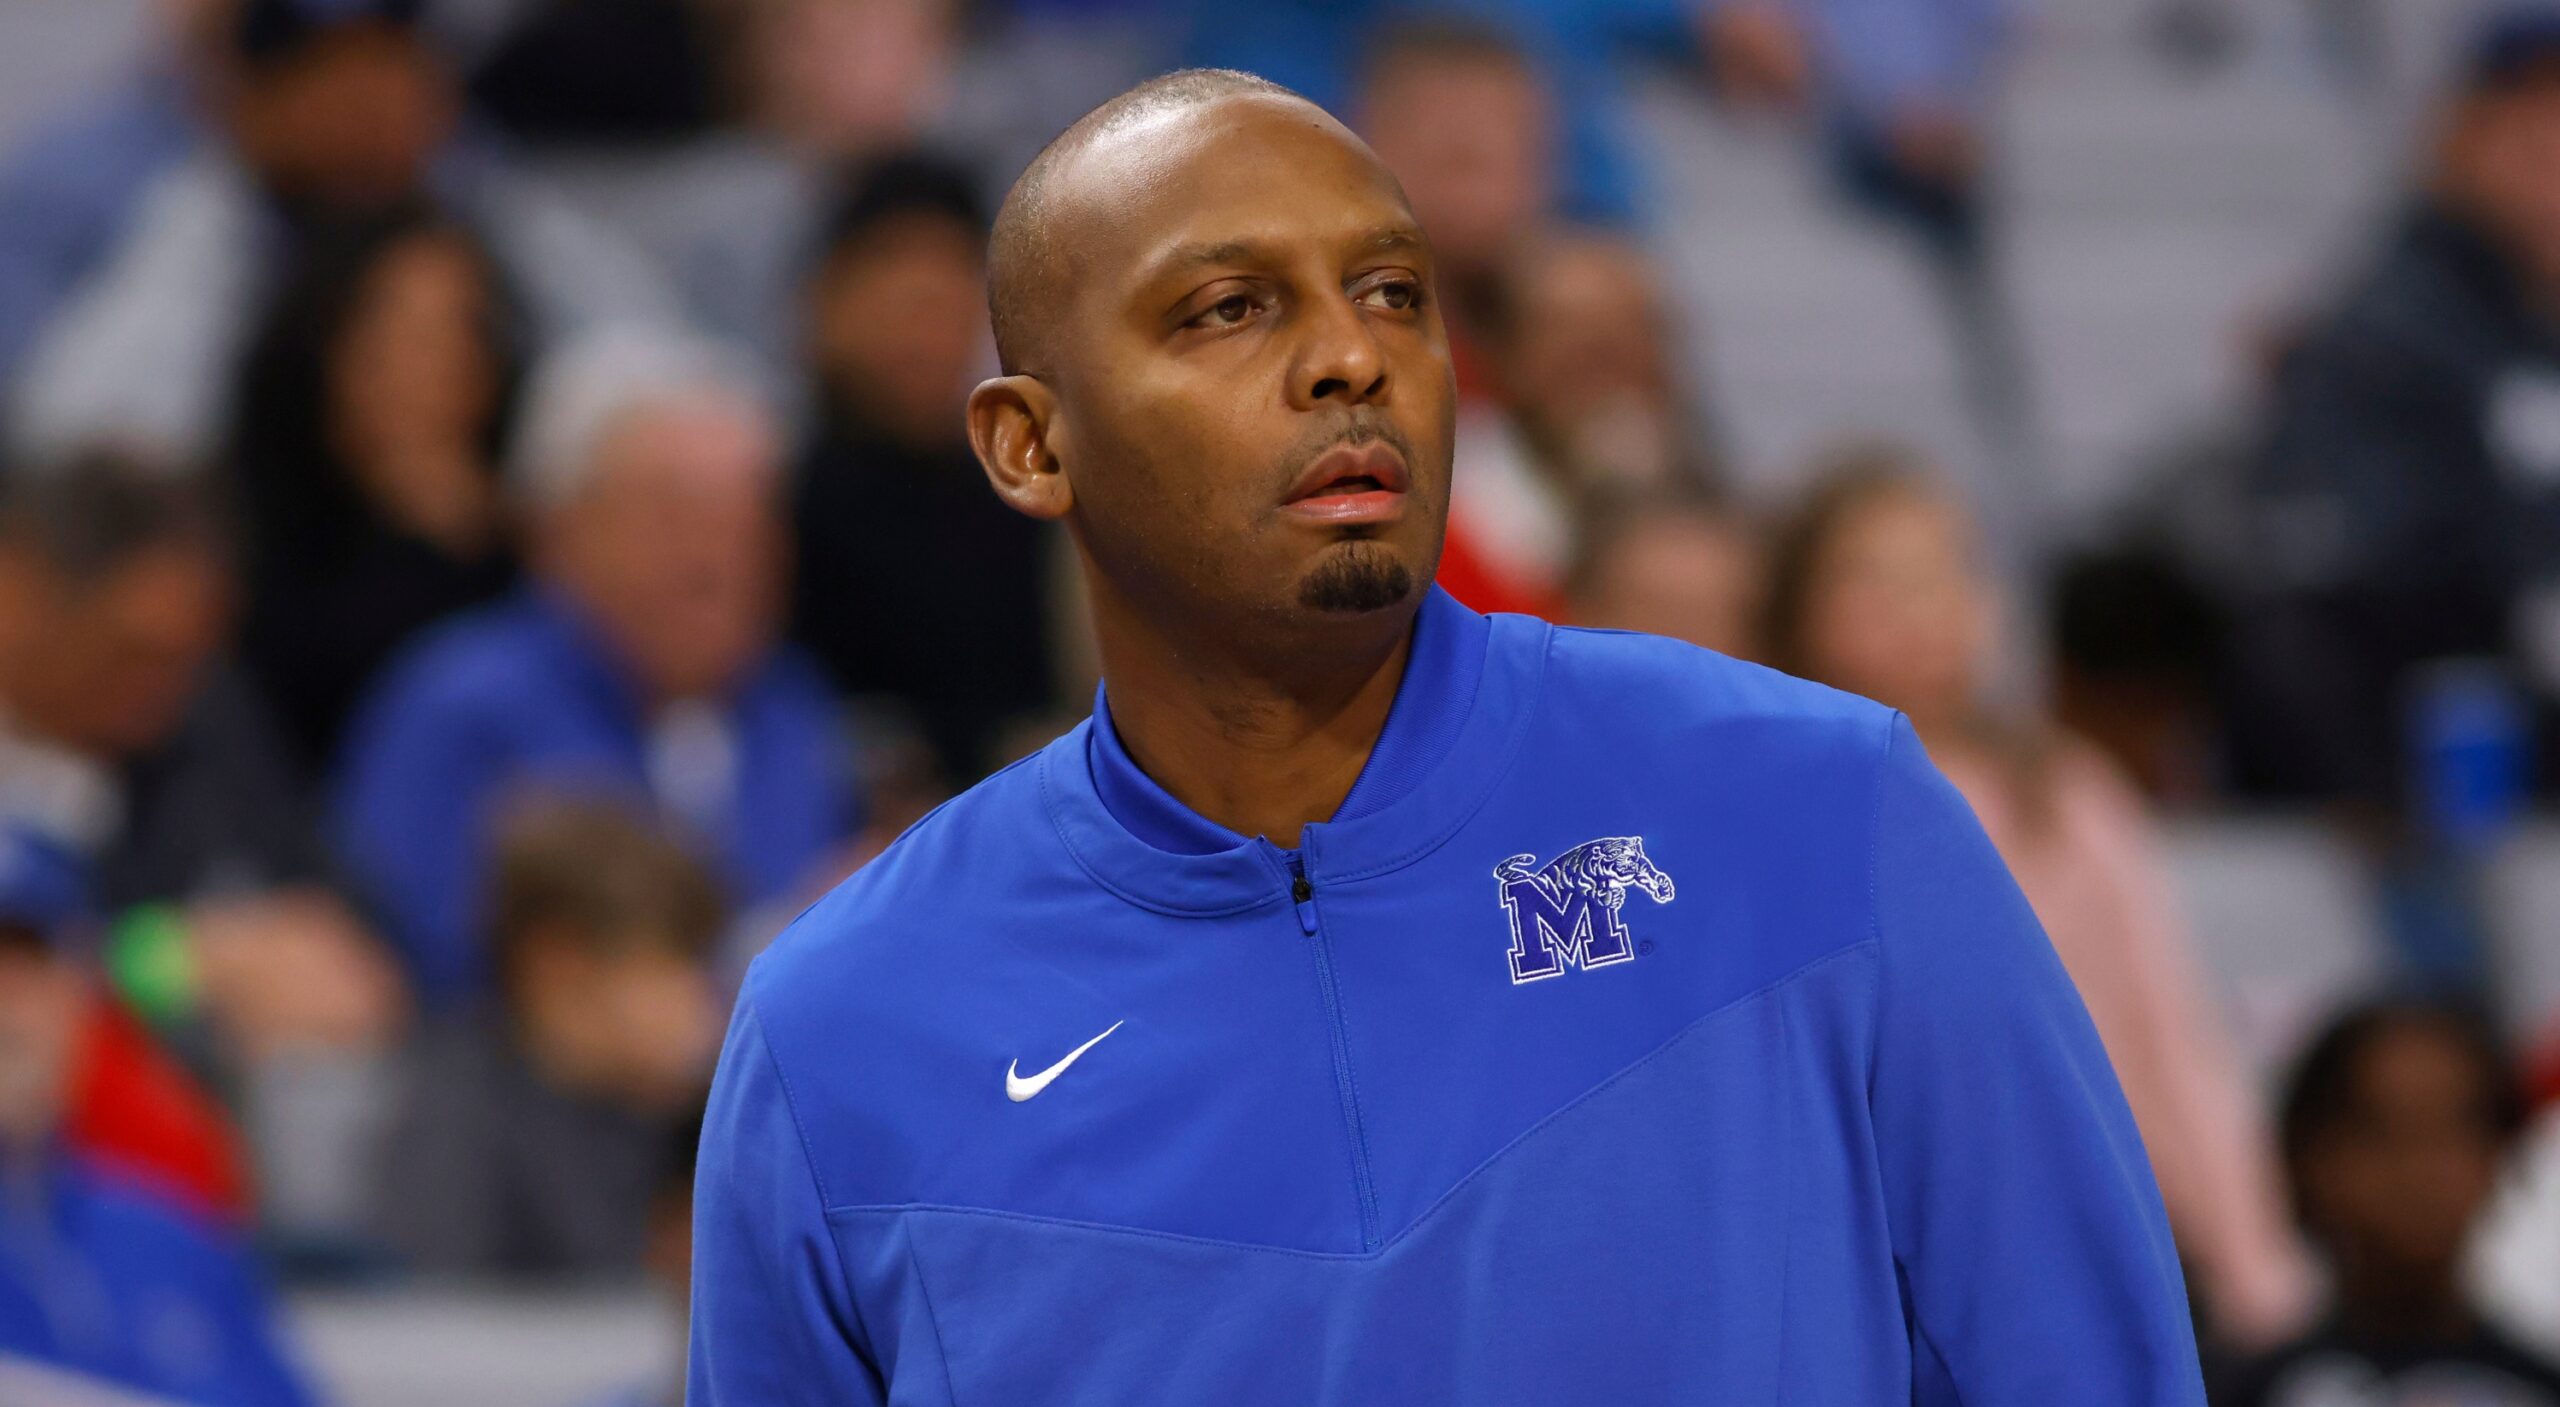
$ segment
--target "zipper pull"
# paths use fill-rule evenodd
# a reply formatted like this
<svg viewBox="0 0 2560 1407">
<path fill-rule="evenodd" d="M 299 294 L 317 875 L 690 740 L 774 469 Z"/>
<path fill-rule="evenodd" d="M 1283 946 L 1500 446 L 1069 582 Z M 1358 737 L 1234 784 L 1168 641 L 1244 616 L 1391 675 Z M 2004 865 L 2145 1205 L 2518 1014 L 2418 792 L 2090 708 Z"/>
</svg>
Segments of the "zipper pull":
<svg viewBox="0 0 2560 1407">
<path fill-rule="evenodd" d="M 1313 904 L 1314 890 L 1311 880 L 1306 876 L 1302 859 L 1293 854 L 1290 861 L 1292 877 L 1291 894 L 1304 933 L 1311 936 L 1317 932 L 1317 920 Z"/>
</svg>

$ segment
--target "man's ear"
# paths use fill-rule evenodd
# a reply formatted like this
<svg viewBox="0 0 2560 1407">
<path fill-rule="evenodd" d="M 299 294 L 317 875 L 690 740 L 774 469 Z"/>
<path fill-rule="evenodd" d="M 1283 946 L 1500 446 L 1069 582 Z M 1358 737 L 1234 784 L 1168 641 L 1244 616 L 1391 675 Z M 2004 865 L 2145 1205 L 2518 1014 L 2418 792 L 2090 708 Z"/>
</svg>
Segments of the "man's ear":
<svg viewBox="0 0 2560 1407">
<path fill-rule="evenodd" d="M 1009 375 L 980 383 L 969 397 L 967 415 L 971 444 L 998 496 L 1018 512 L 1042 520 L 1062 519 L 1072 506 L 1073 490 L 1050 442 L 1055 424 L 1056 400 L 1049 388 L 1030 375 Z"/>
</svg>

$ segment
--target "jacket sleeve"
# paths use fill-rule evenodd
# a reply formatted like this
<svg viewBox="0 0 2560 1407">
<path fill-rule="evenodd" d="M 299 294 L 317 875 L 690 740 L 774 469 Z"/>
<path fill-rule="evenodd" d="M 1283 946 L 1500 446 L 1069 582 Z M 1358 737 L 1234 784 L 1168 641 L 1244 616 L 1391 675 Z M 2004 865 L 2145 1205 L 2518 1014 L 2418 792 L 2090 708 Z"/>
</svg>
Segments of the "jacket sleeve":
<svg viewBox="0 0 2560 1407">
<path fill-rule="evenodd" d="M 705 1122 L 695 1189 L 695 1234 L 687 1392 L 687 1407 L 849 1407 L 885 1404 L 884 1388 L 860 1349 L 860 1329 L 840 1254 L 823 1214 L 825 1200 L 782 1075 L 749 996 L 742 996 L 723 1052 Z"/>
<path fill-rule="evenodd" d="M 2142 1144 L 2096 1032 L 2060 962 L 1968 806 L 1928 761 L 1907 722 L 1894 719 L 1876 797 L 1873 890 L 1881 973 L 1870 1094 L 1887 1217 L 1911 1341 L 1916 1407 L 2202 1407 L 2202 1383 L 2176 1252 Z"/>
</svg>

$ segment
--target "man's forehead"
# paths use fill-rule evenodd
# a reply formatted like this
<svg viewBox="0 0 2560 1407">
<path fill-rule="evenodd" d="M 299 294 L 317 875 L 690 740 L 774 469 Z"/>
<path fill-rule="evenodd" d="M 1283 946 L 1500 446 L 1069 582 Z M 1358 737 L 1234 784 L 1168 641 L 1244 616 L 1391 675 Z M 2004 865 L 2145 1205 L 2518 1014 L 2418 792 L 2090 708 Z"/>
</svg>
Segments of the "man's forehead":
<svg viewBox="0 0 2560 1407">
<path fill-rule="evenodd" d="M 1319 109 L 1300 101 L 1252 94 L 1227 97 L 1195 109 L 1158 114 L 1109 135 L 1077 155 L 1060 204 L 1068 245 L 1082 255 L 1088 273 L 1114 281 L 1148 276 L 1167 263 L 1205 252 L 1319 239 L 1361 239 L 1383 229 L 1409 225 L 1412 217 L 1393 178 L 1364 144 Z"/>
</svg>

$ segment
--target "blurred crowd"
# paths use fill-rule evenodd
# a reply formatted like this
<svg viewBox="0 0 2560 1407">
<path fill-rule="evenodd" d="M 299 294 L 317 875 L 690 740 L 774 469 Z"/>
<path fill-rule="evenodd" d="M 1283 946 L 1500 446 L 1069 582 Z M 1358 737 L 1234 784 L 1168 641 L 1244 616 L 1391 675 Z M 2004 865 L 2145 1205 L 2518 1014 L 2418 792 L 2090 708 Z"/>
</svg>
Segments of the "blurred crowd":
<svg viewBox="0 0 2560 1407">
<path fill-rule="evenodd" d="M 736 973 L 788 918 L 937 802 L 1071 725 L 1095 686 L 1067 544 L 996 503 L 963 440 L 962 403 L 991 365 L 983 293 L 990 207 L 1030 151 L 1124 81 L 1183 62 L 1247 67 L 1328 103 L 1396 169 L 1434 242 L 1463 401 L 1445 587 L 1474 607 L 1674 635 L 1902 709 L 2001 847 L 2089 1004 L 2139 1121 L 2184 1252 L 2221 1403 L 2300 1407 L 2457 1401 L 2559 1407 L 2560 1121 L 2560 1018 L 2500 1026 L 2481 1015 L 2500 976 L 2484 867 L 2560 774 L 2560 7 L 2479 5 L 2400 189 L 2339 279 L 2265 325 L 2250 423 L 2095 534 L 2046 535 L 1983 465 L 1943 463 L 1857 424 L 1810 462 L 1738 474 L 1657 253 L 1670 241 L 1626 87 L 1638 67 L 1796 141 L 1849 217 L 1895 230 L 1940 285 L 1989 452 L 2033 457 L 1984 214 L 2000 173 L 1984 110 L 2029 0 L 988 0 L 162 0 L 128 69 L 0 154 L 0 1352 L 186 1403 L 319 1401 L 274 1309 L 275 1285 L 656 1281 L 681 1315 L 694 1131 Z M 2334 829 L 2375 875 L 2389 982 L 2317 1030 L 2271 1098 L 2248 1066 L 2161 853 L 2161 818 L 2272 805 Z M 2229 6 L 2161 0 L 2159 30 L 2179 53 L 2221 43 Z M 2366 6 L 2310 6 L 2352 38 Z M 674 1383 L 634 1382 L 627 1403 L 672 1403 Z"/>
</svg>

